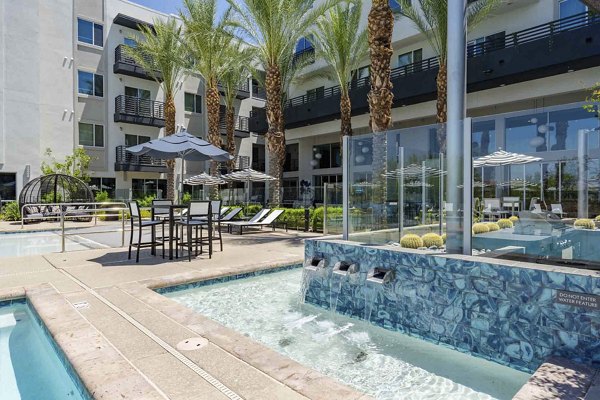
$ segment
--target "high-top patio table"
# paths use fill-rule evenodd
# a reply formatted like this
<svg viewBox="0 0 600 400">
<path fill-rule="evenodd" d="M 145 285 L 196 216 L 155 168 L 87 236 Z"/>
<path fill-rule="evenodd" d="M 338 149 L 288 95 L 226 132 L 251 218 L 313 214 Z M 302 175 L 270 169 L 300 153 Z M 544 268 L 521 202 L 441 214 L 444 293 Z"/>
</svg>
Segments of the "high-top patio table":
<svg viewBox="0 0 600 400">
<path fill-rule="evenodd" d="M 169 260 L 173 260 L 173 245 L 174 227 L 175 217 L 174 210 L 183 210 L 188 208 L 188 205 L 178 204 L 173 204 L 171 205 L 154 205 L 150 206 L 151 210 L 152 210 L 151 214 L 151 218 L 154 219 L 154 209 L 160 209 L 169 208 Z"/>
</svg>

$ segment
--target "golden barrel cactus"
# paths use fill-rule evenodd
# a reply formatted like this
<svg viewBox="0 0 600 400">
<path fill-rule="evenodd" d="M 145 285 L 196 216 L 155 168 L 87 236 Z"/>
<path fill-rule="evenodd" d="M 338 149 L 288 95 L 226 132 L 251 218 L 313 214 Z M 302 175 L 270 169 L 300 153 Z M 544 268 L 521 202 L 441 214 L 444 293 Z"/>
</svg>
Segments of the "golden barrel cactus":
<svg viewBox="0 0 600 400">
<path fill-rule="evenodd" d="M 490 231 L 490 230 L 487 224 L 485 223 L 475 223 L 472 228 L 473 234 L 477 234 L 486 233 Z"/>
<path fill-rule="evenodd" d="M 595 224 L 593 220 L 585 218 L 581 218 L 583 219 L 579 219 L 575 220 L 574 225 L 575 228 L 586 229 L 595 229 Z"/>
<path fill-rule="evenodd" d="M 438 248 L 443 246 L 444 242 L 441 236 L 435 233 L 426 233 L 428 234 L 424 234 L 421 238 L 423 242 L 424 247 L 434 247 L 432 246 L 438 247 Z"/>
<path fill-rule="evenodd" d="M 497 223 L 493 222 L 487 222 L 486 224 L 490 232 L 496 231 L 500 230 L 500 227 Z"/>
<path fill-rule="evenodd" d="M 409 248 L 416 249 L 424 246 L 423 240 L 418 235 L 414 234 L 407 234 L 402 237 L 400 241 L 401 246 L 405 248 Z"/>
<path fill-rule="evenodd" d="M 513 222 L 509 219 L 501 219 L 497 221 L 497 225 L 502 229 L 512 228 L 513 226 Z"/>
</svg>

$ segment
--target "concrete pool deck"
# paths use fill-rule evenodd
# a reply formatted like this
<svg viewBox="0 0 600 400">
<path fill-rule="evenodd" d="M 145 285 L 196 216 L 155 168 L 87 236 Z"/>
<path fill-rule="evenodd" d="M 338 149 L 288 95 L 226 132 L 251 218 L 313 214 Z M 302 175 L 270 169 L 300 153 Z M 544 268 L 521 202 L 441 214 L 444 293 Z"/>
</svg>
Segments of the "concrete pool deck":
<svg viewBox="0 0 600 400">
<path fill-rule="evenodd" d="M 224 235 L 224 252 L 215 251 L 210 261 L 205 254 L 191 261 L 172 261 L 150 256 L 149 251 L 142 252 L 139 265 L 127 259 L 127 248 L 92 250 L 0 259 L 0 300 L 26 296 L 36 310 L 94 398 L 101 399 L 336 399 L 366 399 L 370 397 L 306 367 L 263 346 L 152 291 L 149 287 L 168 286 L 302 262 L 304 250 L 303 239 L 315 235 L 265 231 L 242 236 Z M 177 349 L 179 344 L 187 338 L 204 338 L 206 345 L 191 351 Z"/>
<path fill-rule="evenodd" d="M 366 399 L 370 397 L 306 367 L 155 292 L 151 288 L 163 287 L 302 262 L 304 257 L 304 239 L 315 235 L 264 231 L 241 236 L 224 234 L 224 252 L 216 251 L 210 261 L 205 255 L 196 259 L 170 262 L 142 251 L 139 265 L 127 259 L 127 248 L 90 250 L 13 258 L 0 258 L 0 300 L 26 296 L 37 311 L 94 398 L 101 399 L 344 399 Z M 593 370 L 571 372 L 575 369 L 558 361 L 550 368 L 542 366 L 516 398 L 565 399 L 577 389 L 581 399 L 593 399 L 598 393 L 600 374 Z M 177 345 L 187 338 L 200 338 L 207 340 L 206 345 L 194 351 L 179 350 Z M 565 380 L 573 382 L 573 392 L 564 390 Z"/>
</svg>

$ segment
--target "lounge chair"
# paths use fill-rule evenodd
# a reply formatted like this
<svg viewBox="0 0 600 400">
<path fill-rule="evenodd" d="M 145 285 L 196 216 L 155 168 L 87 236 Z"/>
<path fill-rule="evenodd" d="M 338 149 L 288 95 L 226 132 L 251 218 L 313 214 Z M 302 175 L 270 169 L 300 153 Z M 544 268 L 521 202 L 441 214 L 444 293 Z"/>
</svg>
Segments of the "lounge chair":
<svg viewBox="0 0 600 400">
<path fill-rule="evenodd" d="M 231 233 L 231 227 L 232 225 L 236 225 L 243 222 L 248 223 L 252 223 L 257 222 L 264 217 L 270 212 L 270 209 L 262 209 L 254 215 L 250 220 L 246 221 L 236 221 L 226 222 L 222 225 L 226 225 L 228 228 L 228 232 Z"/>
<path fill-rule="evenodd" d="M 227 206 L 223 206 L 222 208 L 221 206 L 220 213 L 219 217 L 223 216 L 228 210 L 230 210 L 231 207 Z"/>
<path fill-rule="evenodd" d="M 551 204 L 551 212 L 554 214 L 558 215 L 561 219 L 563 218 L 568 214 L 564 212 L 561 204 Z"/>
<path fill-rule="evenodd" d="M 230 231 L 233 226 L 238 226 L 240 230 L 240 235 L 243 235 L 243 227 L 258 227 L 262 228 L 263 226 L 267 226 L 271 225 L 274 232 L 276 222 L 279 217 L 284 213 L 284 210 L 274 210 L 261 221 L 257 222 L 243 221 L 238 222 L 240 223 L 230 223 Z M 287 224 L 286 226 L 286 232 L 287 230 Z"/>
<path fill-rule="evenodd" d="M 241 211 L 243 209 L 240 207 L 235 207 L 231 209 L 230 209 L 228 213 L 225 215 L 222 214 L 221 218 L 220 219 L 221 223 L 232 221 Z"/>
</svg>

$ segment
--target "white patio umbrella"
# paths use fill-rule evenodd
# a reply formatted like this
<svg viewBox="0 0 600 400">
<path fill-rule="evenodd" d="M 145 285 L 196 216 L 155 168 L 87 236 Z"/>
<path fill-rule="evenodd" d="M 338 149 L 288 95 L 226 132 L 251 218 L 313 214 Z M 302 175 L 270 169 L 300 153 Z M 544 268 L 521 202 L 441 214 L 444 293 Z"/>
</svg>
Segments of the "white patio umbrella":
<svg viewBox="0 0 600 400">
<path fill-rule="evenodd" d="M 185 160 L 198 161 L 206 161 L 210 160 L 214 161 L 223 162 L 229 161 L 233 158 L 229 153 L 185 131 L 181 131 L 174 134 L 156 139 L 125 149 L 135 155 L 147 155 L 155 158 L 164 159 L 172 159 L 181 158 L 181 181 L 180 200 L 183 192 L 183 184 L 184 166 Z"/>
<path fill-rule="evenodd" d="M 539 157 L 530 156 L 523 154 L 508 152 L 501 149 L 488 155 L 477 158 L 473 162 L 473 168 L 482 167 L 482 182 L 483 184 L 484 167 L 494 167 L 512 165 L 523 165 L 523 181 L 525 181 L 525 164 L 542 161 L 543 159 Z M 523 209 L 526 209 L 526 187 L 524 184 L 523 189 Z M 482 188 L 482 194 L 483 192 L 483 186 Z"/>
<path fill-rule="evenodd" d="M 222 178 L 230 181 L 245 182 L 246 188 L 246 209 L 249 202 L 249 188 L 250 182 L 265 182 L 275 180 L 275 178 L 259 171 L 254 170 L 250 168 L 246 168 L 241 170 L 235 171 L 228 174 L 222 175 Z"/>
<path fill-rule="evenodd" d="M 209 186 L 220 185 L 226 184 L 226 181 L 220 177 L 215 177 L 203 172 L 203 173 L 189 178 L 184 180 L 184 184 L 191 185 L 205 185 Z"/>
</svg>

